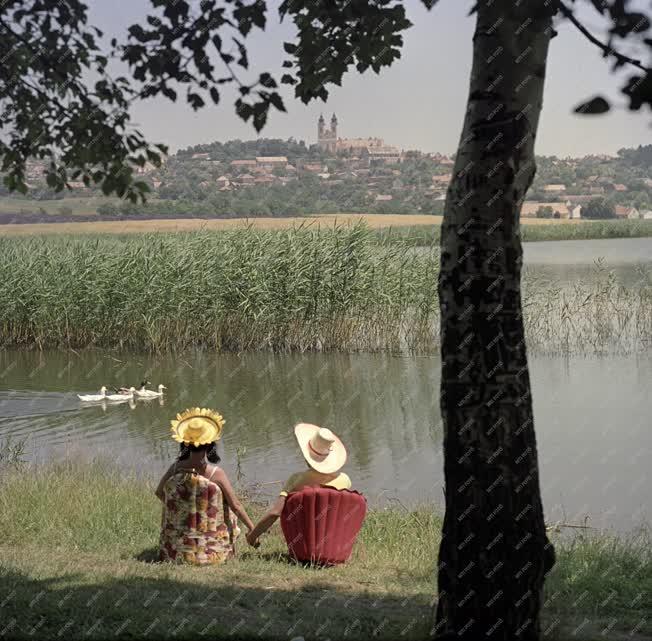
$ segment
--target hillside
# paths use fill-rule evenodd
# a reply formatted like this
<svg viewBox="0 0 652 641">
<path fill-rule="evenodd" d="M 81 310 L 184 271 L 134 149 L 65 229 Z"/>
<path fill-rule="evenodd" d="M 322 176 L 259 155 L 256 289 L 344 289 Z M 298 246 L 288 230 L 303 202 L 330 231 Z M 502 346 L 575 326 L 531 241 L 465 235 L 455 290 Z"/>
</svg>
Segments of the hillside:
<svg viewBox="0 0 652 641">
<path fill-rule="evenodd" d="M 342 212 L 392 214 L 441 214 L 454 160 L 441 154 L 397 150 L 384 154 L 362 147 L 335 153 L 301 141 L 262 138 L 257 140 L 207 143 L 180 150 L 160 167 L 147 165 L 136 172 L 150 185 L 152 192 L 148 205 L 137 205 L 103 198 L 99 190 L 86 188 L 80 183 L 71 183 L 71 192 L 55 194 L 46 187 L 42 174 L 43 167 L 36 161 L 28 163 L 27 174 L 30 190 L 26 196 L 11 194 L 0 187 L 0 222 L 37 222 L 56 219 L 61 221 L 98 218 L 113 219 L 124 217 L 279 217 Z M 623 217 L 641 217 L 652 208 L 652 144 L 632 149 L 620 149 L 617 156 L 591 156 L 576 158 L 539 157 L 537 174 L 522 216 L 550 215 L 561 218 L 568 217 L 567 204 L 585 206 L 590 200 L 601 199 L 614 206 L 616 214 Z M 85 206 L 71 205 L 70 197 L 82 199 Z M 545 204 L 552 206 L 548 213 L 539 210 Z"/>
</svg>

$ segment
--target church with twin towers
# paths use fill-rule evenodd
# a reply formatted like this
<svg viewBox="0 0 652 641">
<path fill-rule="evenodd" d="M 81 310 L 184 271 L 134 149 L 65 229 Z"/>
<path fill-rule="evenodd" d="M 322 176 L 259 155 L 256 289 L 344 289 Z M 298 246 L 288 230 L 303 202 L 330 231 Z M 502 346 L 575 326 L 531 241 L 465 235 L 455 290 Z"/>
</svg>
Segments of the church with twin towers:
<svg viewBox="0 0 652 641">
<path fill-rule="evenodd" d="M 342 138 L 338 137 L 338 119 L 334 112 L 330 121 L 330 128 L 326 128 L 326 122 L 322 113 L 320 116 L 317 125 L 318 130 L 317 143 L 320 149 L 333 153 L 349 151 L 355 153 L 367 155 L 390 162 L 400 162 L 401 153 L 397 148 L 385 146 L 383 139 L 375 137 L 363 138 Z"/>
</svg>

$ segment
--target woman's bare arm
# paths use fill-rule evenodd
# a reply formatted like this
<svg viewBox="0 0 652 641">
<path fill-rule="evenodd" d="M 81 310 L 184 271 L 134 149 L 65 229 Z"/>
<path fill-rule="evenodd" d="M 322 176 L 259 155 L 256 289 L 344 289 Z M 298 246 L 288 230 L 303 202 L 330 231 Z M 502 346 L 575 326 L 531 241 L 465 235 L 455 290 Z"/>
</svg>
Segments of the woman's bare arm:
<svg viewBox="0 0 652 641">
<path fill-rule="evenodd" d="M 238 498 L 225 472 L 220 468 L 216 468 L 215 472 L 212 476 L 212 478 L 220 487 L 226 501 L 229 506 L 243 522 L 249 530 L 253 529 L 254 525 Z"/>
<path fill-rule="evenodd" d="M 280 495 L 252 530 L 246 536 L 248 543 L 254 547 L 258 547 L 258 538 L 272 527 L 272 526 L 281 515 L 286 501 L 286 496 Z"/>
<path fill-rule="evenodd" d="M 155 491 L 155 495 L 162 501 L 166 500 L 165 499 L 164 487 L 165 483 L 170 477 L 174 470 L 175 466 L 173 463 L 164 474 L 161 479 Z"/>
</svg>

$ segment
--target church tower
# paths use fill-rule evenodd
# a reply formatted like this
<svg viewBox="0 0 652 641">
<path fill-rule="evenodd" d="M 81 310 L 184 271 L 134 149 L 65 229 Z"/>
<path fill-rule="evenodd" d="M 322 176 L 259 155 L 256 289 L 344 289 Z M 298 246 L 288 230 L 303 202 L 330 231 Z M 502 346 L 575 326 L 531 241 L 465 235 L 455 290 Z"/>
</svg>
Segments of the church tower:
<svg viewBox="0 0 652 641">
<path fill-rule="evenodd" d="M 338 122 L 334 113 L 332 117 L 330 129 L 326 128 L 325 120 L 322 113 L 318 120 L 318 146 L 322 149 L 332 152 L 336 152 L 337 134 L 337 126 Z"/>
</svg>

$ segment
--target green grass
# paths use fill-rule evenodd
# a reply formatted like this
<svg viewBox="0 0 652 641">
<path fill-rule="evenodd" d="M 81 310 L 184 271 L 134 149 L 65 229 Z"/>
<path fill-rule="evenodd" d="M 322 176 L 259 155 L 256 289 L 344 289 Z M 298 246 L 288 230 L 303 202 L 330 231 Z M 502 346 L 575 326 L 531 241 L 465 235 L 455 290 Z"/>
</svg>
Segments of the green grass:
<svg viewBox="0 0 652 641">
<path fill-rule="evenodd" d="M 573 224 L 569 223 L 527 224 L 527 220 L 523 220 L 521 226 L 521 238 L 523 242 L 562 240 L 584 240 L 606 238 L 623 238 L 646 237 L 652 236 L 652 220 L 619 220 L 589 221 Z M 438 246 L 440 241 L 440 229 L 438 225 L 428 226 L 416 225 L 414 226 L 397 226 L 389 228 L 377 229 L 375 233 L 380 244 L 391 244 L 395 242 L 405 243 L 411 246 Z"/>
<path fill-rule="evenodd" d="M 442 520 L 432 508 L 370 509 L 349 564 L 331 569 L 306 568 L 286 562 L 284 542 L 276 525 L 257 551 L 241 545 L 236 560 L 218 568 L 196 568 L 151 562 L 157 545 L 160 510 L 151 481 L 114 470 L 107 462 L 81 463 L 77 461 L 44 466 L 0 469 L 0 631 L 13 621 L 10 638 L 50 638 L 65 633 L 65 638 L 122 638 L 148 635 L 158 638 L 176 631 L 175 638 L 236 638 L 289 639 L 300 635 L 313 639 L 424 638 L 436 589 L 435 569 Z M 617 620 L 609 638 L 650 638 L 649 594 L 652 590 L 652 564 L 649 534 L 623 539 L 598 534 L 557 543 L 558 563 L 547 582 L 544 628 L 551 628 L 549 639 L 599 639 L 599 630 Z M 566 633 L 587 617 L 591 623 L 571 638 Z M 262 507 L 249 501 L 248 508 L 253 517 L 260 515 Z M 639 636 L 625 637 L 635 627 Z"/>
<path fill-rule="evenodd" d="M 218 351 L 271 350 L 282 351 L 331 350 L 430 353 L 438 349 L 439 315 L 437 292 L 438 252 L 412 252 L 398 241 L 379 247 L 373 231 L 361 224 L 330 229 L 298 228 L 272 232 L 246 228 L 231 231 L 121 236 L 83 236 L 0 238 L 0 335 L 5 345 L 75 348 L 92 346 L 160 351 L 199 347 Z M 645 348 L 652 336 L 652 287 L 623 288 L 605 271 L 600 280 L 562 291 L 554 282 L 524 283 L 524 313 L 529 347 L 546 352 L 574 352 L 635 351 Z"/>
<path fill-rule="evenodd" d="M 393 510 L 370 513 L 357 543 L 350 565 L 323 570 L 289 564 L 284 556 L 286 549 L 277 525 L 256 551 L 241 543 L 237 560 L 217 568 L 196 568 L 148 562 L 156 551 L 161 507 L 150 482 L 116 472 L 105 465 L 75 465 L 70 463 L 29 472 L 8 472 L 0 482 L 0 570 L 3 574 L 0 603 L 13 591 L 11 598 L 1 607 L 3 625 L 15 617 L 24 635 L 44 617 L 47 621 L 38 636 L 53 636 L 71 619 L 73 623 L 66 638 L 111 638 L 125 620 L 131 621 L 124 635 L 139 636 L 156 620 L 155 638 L 185 621 L 180 638 L 194 638 L 215 618 L 218 622 L 211 630 L 212 638 L 251 638 L 264 629 L 263 638 L 283 638 L 294 624 L 298 627 L 292 636 L 315 632 L 314 605 L 321 602 L 325 636 L 339 639 L 348 627 L 352 638 L 366 638 L 389 616 L 392 620 L 383 627 L 381 638 L 393 638 L 409 627 L 408 639 L 421 638 L 427 623 L 434 582 L 434 562 L 441 521 L 426 509 L 403 512 Z M 261 514 L 261 506 L 249 503 L 248 510 L 253 517 Z M 103 623 L 89 635 L 85 633 L 100 618 Z M 28 605 L 38 594 L 42 594 L 36 608 Z M 102 595 L 89 607 L 86 603 L 98 593 Z M 210 606 L 197 606 L 208 597 Z"/>
</svg>

